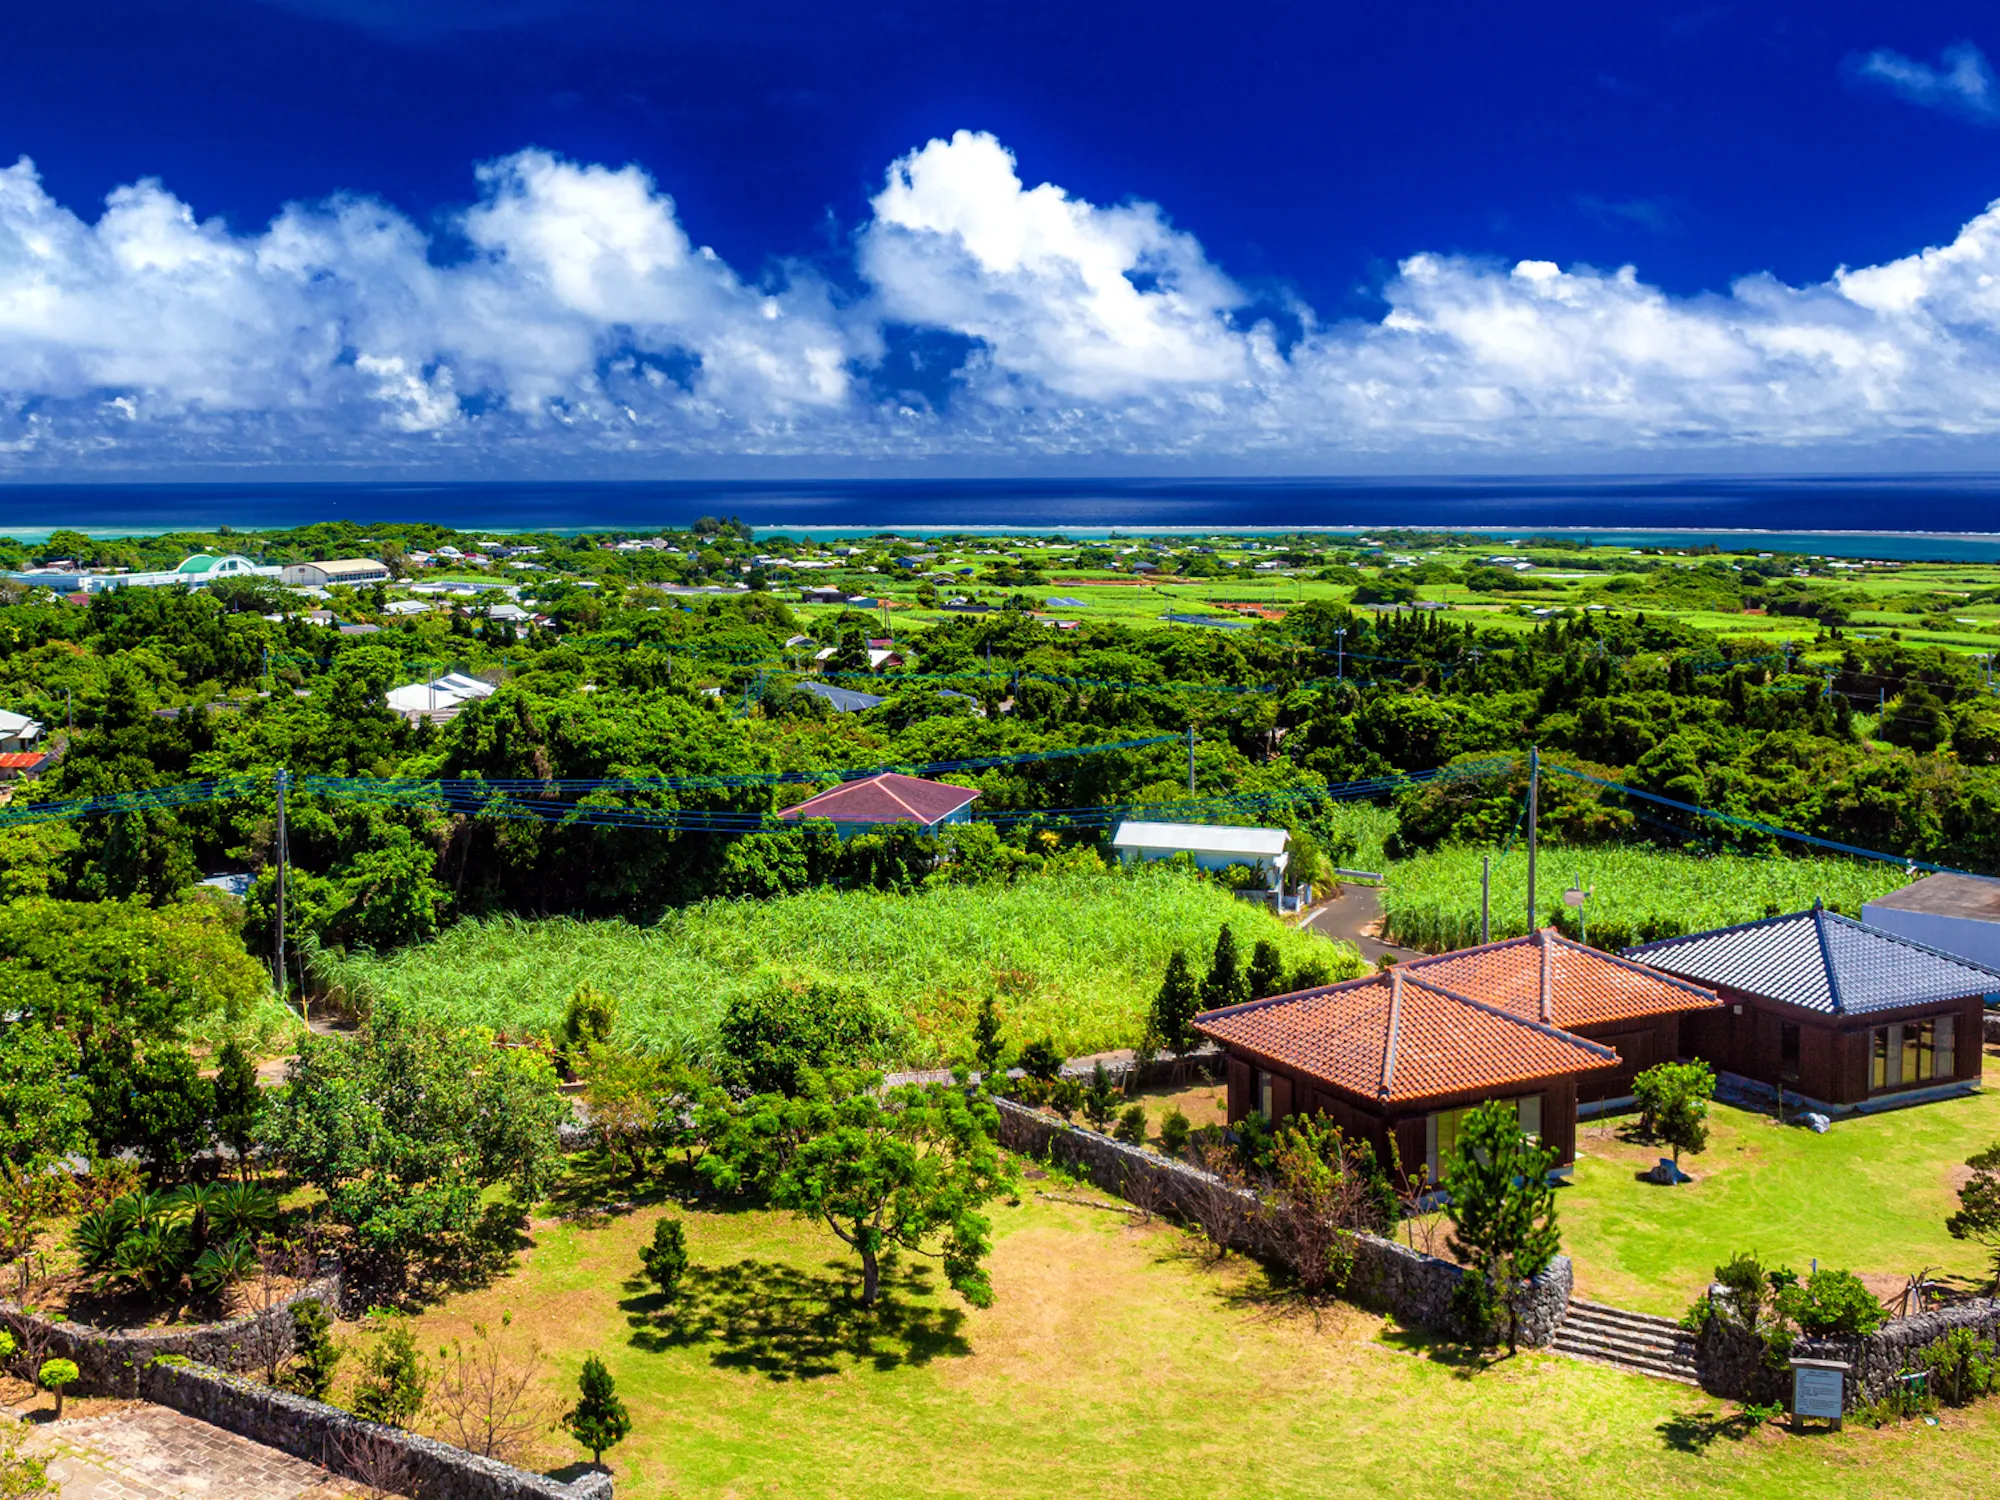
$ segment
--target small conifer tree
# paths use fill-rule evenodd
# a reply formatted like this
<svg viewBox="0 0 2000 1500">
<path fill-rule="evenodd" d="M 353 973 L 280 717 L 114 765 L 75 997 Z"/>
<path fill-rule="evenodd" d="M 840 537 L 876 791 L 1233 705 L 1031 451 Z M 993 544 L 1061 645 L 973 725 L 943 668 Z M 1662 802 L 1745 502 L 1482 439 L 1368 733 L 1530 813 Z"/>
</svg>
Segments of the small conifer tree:
<svg viewBox="0 0 2000 1500">
<path fill-rule="evenodd" d="M 679 1220 L 663 1217 L 656 1225 L 650 1245 L 641 1251 L 641 1260 L 646 1275 L 655 1285 L 666 1300 L 671 1301 L 677 1297 L 678 1289 L 689 1263 L 683 1226 Z"/>
<path fill-rule="evenodd" d="M 1005 1040 L 994 1004 L 990 996 L 982 999 L 976 1018 L 973 1036 L 974 1058 L 984 1081 L 988 1084 L 1003 1071 Z"/>
<path fill-rule="evenodd" d="M 1247 977 L 1248 998 L 1259 999 L 1285 992 L 1283 963 L 1276 944 L 1268 939 L 1259 939 L 1255 945 Z"/>
<path fill-rule="evenodd" d="M 1177 948 L 1170 955 L 1161 987 L 1153 1002 L 1150 1017 L 1150 1029 L 1159 1039 L 1161 1045 L 1179 1057 L 1194 1049 L 1197 1038 L 1191 1027 L 1192 1018 L 1201 1010 L 1202 996 L 1183 951 Z"/>
<path fill-rule="evenodd" d="M 316 1298 L 296 1303 L 292 1310 L 295 1364 L 288 1383 L 295 1392 L 316 1400 L 325 1400 L 332 1388 L 334 1373 L 343 1352 L 332 1336 L 332 1321 L 322 1303 Z"/>
<path fill-rule="evenodd" d="M 223 1046 L 218 1055 L 218 1072 L 213 1084 L 213 1118 L 216 1135 L 237 1155 L 239 1172 L 245 1172 L 256 1125 L 262 1112 L 263 1096 L 257 1084 L 255 1063 L 233 1038 Z"/>
<path fill-rule="evenodd" d="M 593 1354 L 585 1359 L 579 1381 L 580 1401 L 562 1418 L 563 1426 L 580 1445 L 591 1451 L 593 1466 L 602 1466 L 602 1453 L 622 1441 L 630 1433 L 631 1421 L 625 1405 L 616 1394 L 613 1378 L 600 1360 Z"/>
<path fill-rule="evenodd" d="M 1240 1003 L 1249 998 L 1247 980 L 1242 968 L 1233 928 L 1225 923 L 1219 932 L 1209 972 L 1200 992 L 1200 1001 L 1202 1010 L 1213 1010 Z"/>
<path fill-rule="evenodd" d="M 1093 1127 L 1102 1130 L 1114 1117 L 1117 1111 L 1118 1094 L 1103 1063 L 1100 1061 L 1094 1064 L 1090 1083 L 1086 1090 L 1083 1105 L 1084 1114 Z"/>
</svg>

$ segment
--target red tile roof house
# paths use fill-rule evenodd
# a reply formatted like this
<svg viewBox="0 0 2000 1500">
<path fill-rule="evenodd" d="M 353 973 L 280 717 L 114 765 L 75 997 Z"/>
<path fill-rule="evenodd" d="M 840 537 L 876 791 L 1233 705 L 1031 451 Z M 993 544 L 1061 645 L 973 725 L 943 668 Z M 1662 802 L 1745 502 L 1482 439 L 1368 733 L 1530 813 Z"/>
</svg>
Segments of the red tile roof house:
<svg viewBox="0 0 2000 1500">
<path fill-rule="evenodd" d="M 945 825 L 970 821 L 972 803 L 981 794 L 975 790 L 897 773 L 883 773 L 847 782 L 779 812 L 780 820 L 795 822 L 807 819 L 825 819 L 833 822 L 837 835 L 843 839 L 881 824 L 916 824 L 932 834 Z"/>
<path fill-rule="evenodd" d="M 1573 1168 L 1579 1100 L 1612 1101 L 1627 1095 L 1634 1071 L 1677 1056 L 1680 1016 L 1718 1008 L 1712 992 L 1627 959 L 1588 949 L 1545 928 L 1534 935 L 1397 965 L 1384 974 L 1206 1012 L 1194 1024 L 1226 1053 L 1229 1120 L 1257 1112 L 1273 1123 L 1298 1110 L 1325 1115 L 1351 1138 L 1368 1139 L 1385 1162 L 1392 1136 L 1406 1172 L 1426 1163 L 1434 1180 L 1451 1155 L 1460 1123 L 1471 1108 L 1491 1098 L 1514 1101 L 1524 1129 L 1558 1150 L 1557 1176 Z"/>
</svg>

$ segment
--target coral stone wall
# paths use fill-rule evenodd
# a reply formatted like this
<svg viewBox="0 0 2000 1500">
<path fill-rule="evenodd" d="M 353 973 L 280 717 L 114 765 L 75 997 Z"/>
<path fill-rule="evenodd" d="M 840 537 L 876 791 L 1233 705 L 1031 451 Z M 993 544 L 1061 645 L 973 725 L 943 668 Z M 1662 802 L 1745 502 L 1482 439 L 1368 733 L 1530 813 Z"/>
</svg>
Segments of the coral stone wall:
<svg viewBox="0 0 2000 1500">
<path fill-rule="evenodd" d="M 1255 1254 L 1263 1249 L 1252 1217 L 1256 1197 L 1193 1167 L 1081 1127 L 1063 1124 L 1009 1100 L 995 1100 L 1001 1119 L 1000 1143 L 1020 1154 L 1057 1161 L 1110 1193 L 1219 1228 L 1230 1247 Z M 1459 1266 L 1375 1235 L 1357 1234 L 1355 1264 L 1344 1295 L 1356 1302 L 1392 1314 L 1402 1321 L 1456 1338 L 1462 1332 L 1451 1312 L 1453 1291 L 1465 1273 Z M 1546 1271 L 1529 1283 L 1519 1305 L 1519 1342 L 1532 1346 L 1549 1344 L 1567 1313 L 1573 1269 L 1567 1257 L 1558 1256 Z M 1241 1202 L 1241 1213 L 1217 1214 L 1217 1200 L 1232 1195 Z"/>
</svg>

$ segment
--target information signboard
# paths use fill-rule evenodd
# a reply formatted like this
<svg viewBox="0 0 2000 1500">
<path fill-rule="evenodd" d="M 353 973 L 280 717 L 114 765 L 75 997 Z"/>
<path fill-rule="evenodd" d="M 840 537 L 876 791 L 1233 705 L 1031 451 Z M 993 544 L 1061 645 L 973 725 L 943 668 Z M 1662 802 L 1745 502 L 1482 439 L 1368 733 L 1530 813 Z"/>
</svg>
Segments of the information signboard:
<svg viewBox="0 0 2000 1500">
<path fill-rule="evenodd" d="M 1794 1416 L 1838 1420 L 1843 1416 L 1845 1365 L 1794 1364 L 1794 1385 L 1792 1409 Z"/>
</svg>

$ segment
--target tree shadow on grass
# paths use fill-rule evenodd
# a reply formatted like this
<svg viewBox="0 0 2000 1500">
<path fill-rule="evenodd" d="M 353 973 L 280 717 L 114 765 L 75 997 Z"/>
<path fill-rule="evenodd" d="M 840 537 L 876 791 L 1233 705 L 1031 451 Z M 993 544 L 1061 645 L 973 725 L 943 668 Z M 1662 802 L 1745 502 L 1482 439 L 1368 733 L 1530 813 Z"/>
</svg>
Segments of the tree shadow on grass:
<svg viewBox="0 0 2000 1500">
<path fill-rule="evenodd" d="M 582 1222 L 605 1219 L 659 1203 L 671 1196 L 679 1175 L 671 1171 L 635 1174 L 627 1161 L 595 1147 L 573 1154 L 543 1203 L 552 1214 L 563 1219 Z"/>
<path fill-rule="evenodd" d="M 1509 1362 L 1515 1357 L 1502 1350 L 1488 1350 L 1450 1341 L 1427 1330 L 1393 1323 L 1382 1330 L 1378 1340 L 1386 1347 L 1421 1358 L 1448 1369 L 1456 1379 L 1469 1380 L 1488 1370 Z"/>
<path fill-rule="evenodd" d="M 1739 1443 L 1762 1425 L 1759 1419 L 1744 1411 L 1724 1415 L 1712 1410 L 1678 1413 L 1657 1425 L 1655 1429 L 1668 1449 L 1677 1452 L 1698 1455 L 1704 1453 L 1721 1437 Z"/>
<path fill-rule="evenodd" d="M 835 1261 L 818 1273 L 787 1265 L 748 1259 L 723 1267 L 689 1267 L 673 1305 L 635 1279 L 624 1284 L 630 1294 L 619 1303 L 628 1316 L 634 1346 L 649 1351 L 712 1345 L 711 1362 L 719 1368 L 752 1371 L 776 1382 L 829 1376 L 852 1364 L 867 1363 L 883 1371 L 971 1353 L 962 1331 L 966 1315 L 957 1308 L 932 1304 L 933 1280 L 929 1266 L 883 1267 L 881 1295 L 872 1309 L 859 1305 L 854 1267 Z"/>
</svg>

